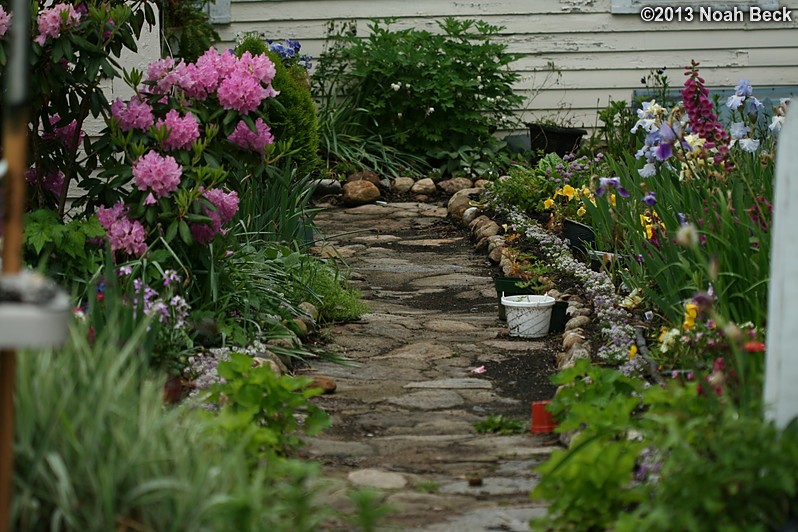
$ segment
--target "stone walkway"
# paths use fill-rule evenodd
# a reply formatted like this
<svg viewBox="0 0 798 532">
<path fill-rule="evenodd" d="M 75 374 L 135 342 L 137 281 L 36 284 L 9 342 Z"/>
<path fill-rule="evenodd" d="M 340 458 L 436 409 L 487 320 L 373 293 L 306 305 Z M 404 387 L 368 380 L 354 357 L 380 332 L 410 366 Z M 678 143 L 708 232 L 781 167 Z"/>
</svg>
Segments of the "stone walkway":
<svg viewBox="0 0 798 532">
<path fill-rule="evenodd" d="M 507 338 L 505 325 L 498 321 L 495 292 L 486 259 L 474 252 L 463 232 L 446 221 L 446 208 L 418 203 L 394 203 L 327 210 L 316 217 L 317 224 L 329 240 L 319 253 L 343 258 L 352 268 L 355 284 L 361 289 L 371 311 L 358 322 L 333 327 L 329 332 L 340 353 L 360 365 L 351 367 L 316 361 L 307 373 L 333 377 L 337 382 L 337 393 L 317 398 L 333 419 L 333 427 L 316 438 L 308 438 L 307 455 L 323 464 L 324 476 L 340 496 L 352 486 L 370 486 L 384 490 L 383 500 L 395 509 L 380 530 L 471 531 L 502 530 L 529 530 L 528 520 L 544 511 L 528 499 L 535 482 L 531 469 L 551 453 L 554 437 L 528 434 L 505 436 L 476 433 L 472 424 L 496 413 L 529 420 L 530 405 L 500 395 L 487 375 L 471 372 L 474 368 L 524 353 L 531 357 L 543 349 L 543 342 Z"/>
</svg>

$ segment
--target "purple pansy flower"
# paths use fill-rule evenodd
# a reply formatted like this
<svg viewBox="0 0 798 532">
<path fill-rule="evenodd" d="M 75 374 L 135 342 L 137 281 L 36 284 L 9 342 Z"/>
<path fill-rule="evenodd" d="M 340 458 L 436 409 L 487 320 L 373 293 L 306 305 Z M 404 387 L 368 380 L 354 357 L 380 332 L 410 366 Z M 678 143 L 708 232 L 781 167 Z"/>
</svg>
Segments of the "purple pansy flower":
<svg viewBox="0 0 798 532">
<path fill-rule="evenodd" d="M 656 194 L 652 191 L 650 192 L 649 192 L 643 197 L 642 201 L 648 205 L 653 207 L 657 202 L 655 195 Z"/>
</svg>

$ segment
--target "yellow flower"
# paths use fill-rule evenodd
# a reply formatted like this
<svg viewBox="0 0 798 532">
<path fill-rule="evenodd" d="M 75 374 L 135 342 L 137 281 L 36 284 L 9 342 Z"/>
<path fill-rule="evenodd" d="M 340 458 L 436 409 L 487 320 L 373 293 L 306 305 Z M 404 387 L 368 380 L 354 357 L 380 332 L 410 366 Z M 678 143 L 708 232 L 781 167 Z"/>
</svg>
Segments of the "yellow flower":
<svg viewBox="0 0 798 532">
<path fill-rule="evenodd" d="M 554 203 L 553 199 L 551 198 L 549 198 L 544 201 L 544 208 L 546 209 L 550 209 Z"/>
<path fill-rule="evenodd" d="M 693 303 L 687 303 L 685 306 L 685 318 L 683 324 L 683 329 L 687 330 L 691 330 L 694 328 L 696 319 L 698 314 L 698 306 Z"/>
<path fill-rule="evenodd" d="M 610 202 L 613 207 L 617 206 L 616 205 L 616 196 L 615 194 L 611 194 L 610 197 Z"/>
<path fill-rule="evenodd" d="M 590 197 L 591 193 L 590 189 L 585 185 L 583 185 L 581 189 L 581 193 L 586 197 Z"/>
<path fill-rule="evenodd" d="M 565 185 L 562 189 L 562 194 L 568 198 L 569 200 L 573 199 L 574 195 L 575 195 L 576 191 L 571 185 Z"/>
<path fill-rule="evenodd" d="M 635 357 L 638 351 L 638 350 L 637 346 L 633 344 L 630 348 L 629 353 L 629 358 L 630 360 L 634 360 Z"/>
<path fill-rule="evenodd" d="M 650 224 L 645 225 L 646 238 L 650 240 L 654 237 L 654 226 Z"/>
<path fill-rule="evenodd" d="M 584 206 L 581 206 L 577 211 L 577 215 L 580 216 L 580 217 L 585 215 L 586 211 L 586 210 Z"/>
</svg>

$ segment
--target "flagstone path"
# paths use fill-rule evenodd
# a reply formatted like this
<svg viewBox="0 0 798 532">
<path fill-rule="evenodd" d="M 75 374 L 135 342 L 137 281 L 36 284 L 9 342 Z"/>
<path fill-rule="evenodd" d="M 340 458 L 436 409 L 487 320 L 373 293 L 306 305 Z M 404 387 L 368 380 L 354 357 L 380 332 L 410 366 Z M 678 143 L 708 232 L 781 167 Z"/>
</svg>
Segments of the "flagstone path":
<svg viewBox="0 0 798 532">
<path fill-rule="evenodd" d="M 307 438 L 306 456 L 321 462 L 331 498 L 343 495 L 350 487 L 369 486 L 383 490 L 382 500 L 395 508 L 379 530 L 472 531 L 495 530 L 528 530 L 529 519 L 544 512 L 528 498 L 536 480 L 531 469 L 550 453 L 556 441 L 551 435 L 522 434 L 509 436 L 476 433 L 472 424 L 496 413 L 529 421 L 530 402 L 503 395 L 503 389 L 512 387 L 514 376 L 502 374 L 503 363 L 523 357 L 552 357 L 544 341 L 508 338 L 505 325 L 497 320 L 497 302 L 486 258 L 473 252 L 465 233 L 445 220 L 447 209 L 431 204 L 395 203 L 351 208 L 330 208 L 315 218 L 328 240 L 317 252 L 344 259 L 353 269 L 353 278 L 371 309 L 360 321 L 332 327 L 329 333 L 339 352 L 358 364 L 356 368 L 317 360 L 304 373 L 334 377 L 338 391 L 317 399 L 333 418 L 333 427 L 317 437 Z M 534 399 L 550 398 L 552 388 L 528 390 Z M 481 374 L 470 371 L 485 364 L 490 370 Z"/>
</svg>

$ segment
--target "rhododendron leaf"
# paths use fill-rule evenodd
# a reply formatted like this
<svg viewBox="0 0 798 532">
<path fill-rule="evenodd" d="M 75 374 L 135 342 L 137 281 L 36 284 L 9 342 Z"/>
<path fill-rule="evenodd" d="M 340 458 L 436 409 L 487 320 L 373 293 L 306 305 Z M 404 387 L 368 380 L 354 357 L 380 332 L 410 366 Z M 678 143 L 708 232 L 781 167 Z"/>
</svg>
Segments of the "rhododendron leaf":
<svg viewBox="0 0 798 532">
<path fill-rule="evenodd" d="M 193 245 L 193 238 L 189 227 L 185 220 L 180 220 L 178 229 L 181 238 L 186 245 Z"/>
<path fill-rule="evenodd" d="M 145 220 L 151 225 L 155 223 L 156 215 L 156 210 L 151 206 L 145 209 Z"/>
<path fill-rule="evenodd" d="M 209 223 L 213 220 L 208 216 L 197 214 L 188 214 L 186 217 L 187 220 L 194 223 Z"/>
<path fill-rule="evenodd" d="M 258 133 L 258 131 L 254 121 L 253 121 L 251 117 L 247 116 L 243 116 L 242 119 L 246 124 L 250 130 L 250 131 L 254 133 Z"/>
</svg>

